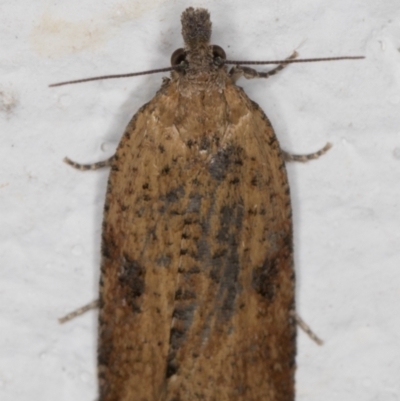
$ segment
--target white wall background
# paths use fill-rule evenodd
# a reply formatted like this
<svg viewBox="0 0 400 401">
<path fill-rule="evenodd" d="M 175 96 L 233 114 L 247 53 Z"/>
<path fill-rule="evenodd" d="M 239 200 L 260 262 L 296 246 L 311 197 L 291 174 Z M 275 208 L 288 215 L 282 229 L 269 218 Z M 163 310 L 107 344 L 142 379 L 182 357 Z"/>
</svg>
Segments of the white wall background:
<svg viewBox="0 0 400 401">
<path fill-rule="evenodd" d="M 326 156 L 315 162 L 289 165 L 294 211 L 298 308 L 301 315 L 326 342 L 319 348 L 300 331 L 298 348 L 297 401 L 400 401 L 400 6 L 398 0 L 314 0 L 296 1 L 234 0 L 189 2 L 178 0 L 134 0 L 0 1 L 0 49 L 0 397 L 1 401 L 93 401 L 96 397 L 96 312 L 91 312 L 64 325 L 59 325 L 56 318 L 96 298 L 99 269 L 100 232 L 107 171 L 80 173 L 61 162 L 66 155 L 80 162 L 95 162 L 111 156 L 131 115 L 159 89 L 162 75 L 107 81 L 50 89 L 46 85 L 67 79 L 168 67 L 171 52 L 181 46 L 180 13 L 189 5 L 206 7 L 211 11 L 214 30 L 213 42 L 224 47 L 230 59 L 269 59 L 287 57 L 296 48 L 302 57 L 317 57 L 364 54 L 367 60 L 295 65 L 269 80 L 239 81 L 251 98 L 260 104 L 270 118 L 284 149 L 296 153 L 314 152 L 329 141 L 335 145 Z"/>
</svg>

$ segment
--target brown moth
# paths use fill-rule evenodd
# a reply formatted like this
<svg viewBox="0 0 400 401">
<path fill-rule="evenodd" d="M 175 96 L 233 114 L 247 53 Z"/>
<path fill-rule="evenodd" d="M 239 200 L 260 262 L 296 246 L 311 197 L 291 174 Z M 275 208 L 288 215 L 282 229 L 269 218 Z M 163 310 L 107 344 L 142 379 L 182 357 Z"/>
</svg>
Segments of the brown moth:
<svg viewBox="0 0 400 401">
<path fill-rule="evenodd" d="M 207 10 L 189 8 L 182 15 L 182 32 L 186 48 L 174 54 L 186 59 L 187 67 L 184 71 L 174 71 L 152 100 L 141 108 L 129 124 L 115 154 L 109 179 L 103 224 L 98 357 L 100 401 L 174 401 L 293 400 L 296 340 L 296 324 L 290 313 L 294 308 L 294 281 L 290 198 L 285 166 L 278 143 L 270 123 L 264 113 L 233 81 L 226 68 L 214 64 L 216 50 L 210 45 L 211 23 Z"/>
<path fill-rule="evenodd" d="M 152 100 L 141 108 L 130 121 L 114 156 L 107 161 L 88 166 L 65 160 L 75 168 L 84 169 L 111 166 L 103 221 L 98 355 L 99 401 L 293 401 L 296 345 L 296 329 L 291 208 L 285 160 L 305 161 L 319 156 L 329 149 L 329 144 L 317 153 L 306 156 L 292 156 L 281 150 L 270 122 L 264 113 L 235 83 L 238 78 L 268 77 L 284 68 L 284 63 L 267 73 L 259 73 L 247 67 L 233 67 L 228 73 L 223 48 L 210 44 L 211 24 L 208 10 L 188 8 L 182 13 L 182 31 L 185 47 L 174 52 L 171 62 L 175 68 Z"/>
</svg>

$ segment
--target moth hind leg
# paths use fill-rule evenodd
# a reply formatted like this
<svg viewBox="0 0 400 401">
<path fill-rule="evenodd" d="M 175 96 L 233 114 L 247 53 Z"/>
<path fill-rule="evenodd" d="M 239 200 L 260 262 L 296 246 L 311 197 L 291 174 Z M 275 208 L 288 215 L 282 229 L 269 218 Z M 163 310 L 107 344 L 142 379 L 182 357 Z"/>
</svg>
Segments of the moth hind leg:
<svg viewBox="0 0 400 401">
<path fill-rule="evenodd" d="M 105 167 L 111 167 L 112 165 L 113 160 L 115 159 L 115 155 L 113 155 L 113 156 L 107 159 L 106 160 L 91 164 L 83 164 L 77 163 L 73 161 L 67 157 L 64 158 L 63 161 L 74 168 L 80 170 L 80 171 L 95 170 Z"/>
<path fill-rule="evenodd" d="M 77 309 L 58 319 L 61 324 L 65 323 L 79 316 L 80 316 L 90 310 L 97 309 L 99 306 L 99 300 L 95 300 Z"/>
<path fill-rule="evenodd" d="M 318 345 L 323 345 L 323 341 L 314 333 L 310 327 L 295 311 L 291 311 L 291 315 L 293 316 L 296 323 L 310 338 L 312 340 Z"/>
<path fill-rule="evenodd" d="M 285 161 L 290 162 L 288 161 L 292 161 L 303 162 L 304 163 L 318 158 L 326 153 L 332 146 L 332 144 L 328 142 L 324 147 L 317 151 L 309 154 L 303 155 L 297 155 L 291 154 L 285 151 L 282 151 L 283 156 Z"/>
<path fill-rule="evenodd" d="M 242 76 L 247 79 L 262 78 L 267 78 L 283 70 L 289 64 L 281 64 L 273 69 L 267 72 L 259 72 L 252 68 L 238 65 L 231 68 L 229 73 L 234 83 Z M 288 60 L 294 59 L 299 55 L 295 50 L 290 57 L 285 59 Z"/>
</svg>

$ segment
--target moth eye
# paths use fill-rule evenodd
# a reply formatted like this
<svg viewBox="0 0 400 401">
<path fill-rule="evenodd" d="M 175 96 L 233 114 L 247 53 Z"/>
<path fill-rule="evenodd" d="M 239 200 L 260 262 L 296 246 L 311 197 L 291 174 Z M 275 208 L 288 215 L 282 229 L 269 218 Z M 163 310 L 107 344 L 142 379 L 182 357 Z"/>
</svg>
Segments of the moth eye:
<svg viewBox="0 0 400 401">
<path fill-rule="evenodd" d="M 227 59 L 226 58 L 226 54 L 224 50 L 224 49 L 217 45 L 212 45 L 212 47 L 214 59 L 219 58 L 223 60 Z"/>
<path fill-rule="evenodd" d="M 179 48 L 172 53 L 171 58 L 171 65 L 173 66 L 178 65 L 183 61 L 185 60 L 186 56 L 186 54 L 183 48 Z"/>
</svg>

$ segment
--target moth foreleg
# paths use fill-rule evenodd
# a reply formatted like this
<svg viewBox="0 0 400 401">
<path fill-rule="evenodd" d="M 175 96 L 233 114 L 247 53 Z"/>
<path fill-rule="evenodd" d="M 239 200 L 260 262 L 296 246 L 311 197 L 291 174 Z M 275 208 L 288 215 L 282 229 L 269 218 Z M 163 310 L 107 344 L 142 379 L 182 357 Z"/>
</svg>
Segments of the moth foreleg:
<svg viewBox="0 0 400 401">
<path fill-rule="evenodd" d="M 234 83 L 242 76 L 247 79 L 262 78 L 267 78 L 283 70 L 288 64 L 280 64 L 275 68 L 270 71 L 266 72 L 260 72 L 252 68 L 238 65 L 231 68 L 229 73 Z M 285 60 L 290 60 L 295 58 L 299 55 L 295 50 L 292 55 Z"/>
</svg>

